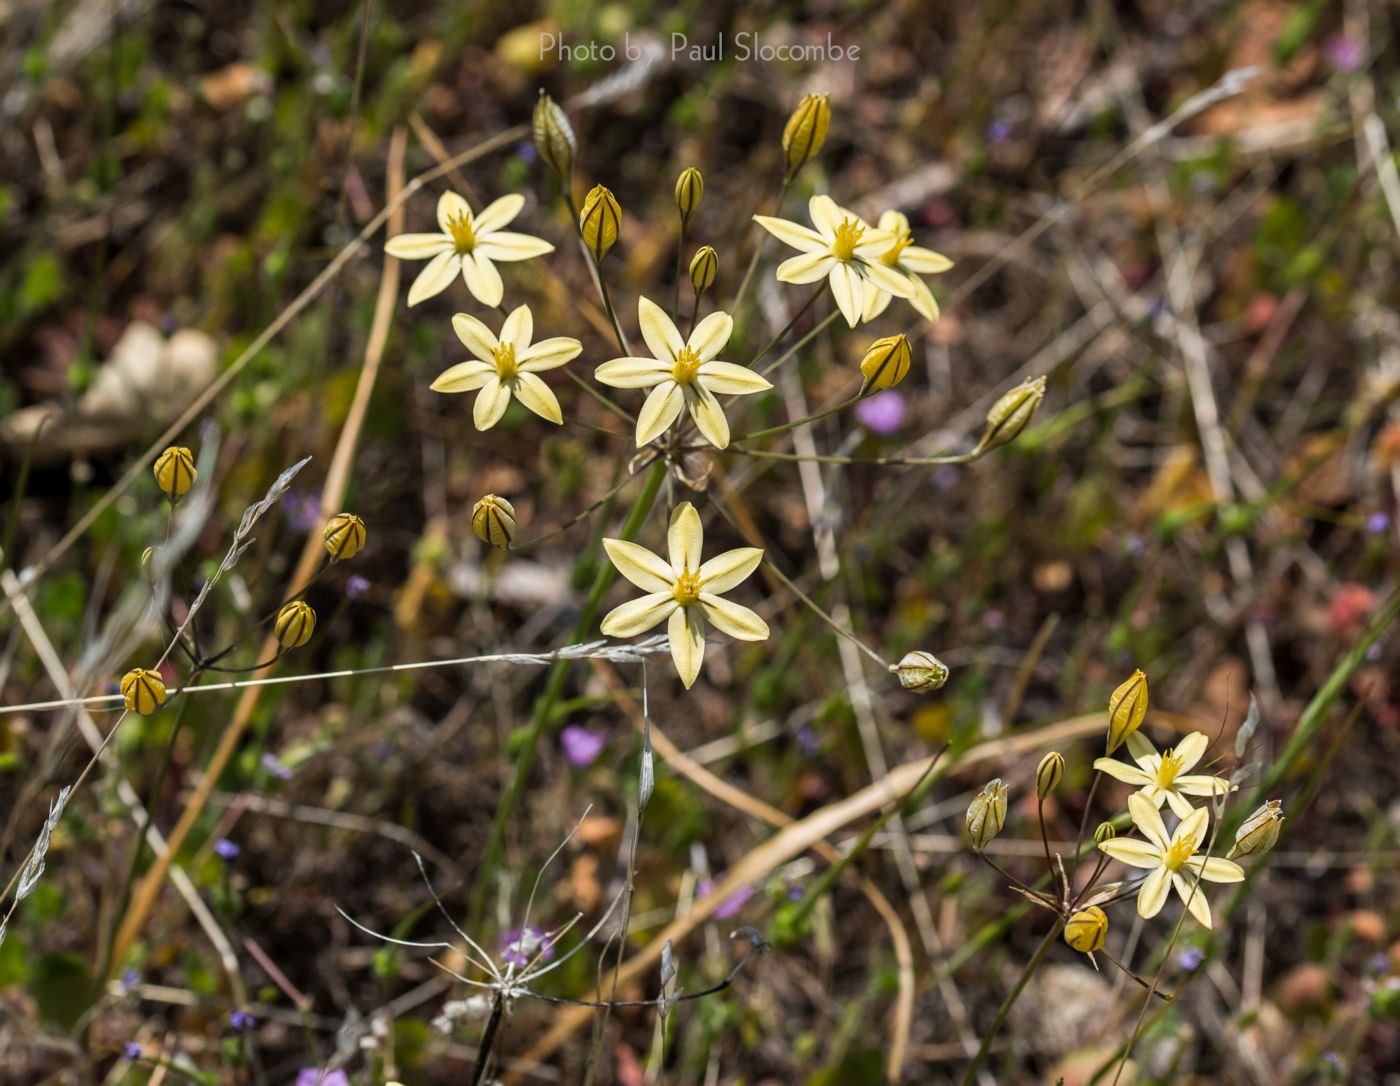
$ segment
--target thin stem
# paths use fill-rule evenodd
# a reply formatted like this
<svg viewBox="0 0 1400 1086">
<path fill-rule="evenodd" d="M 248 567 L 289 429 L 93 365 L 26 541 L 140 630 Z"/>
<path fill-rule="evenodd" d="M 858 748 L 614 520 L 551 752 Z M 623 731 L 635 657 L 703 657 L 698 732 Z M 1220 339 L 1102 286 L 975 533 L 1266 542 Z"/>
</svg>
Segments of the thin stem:
<svg viewBox="0 0 1400 1086">
<path fill-rule="evenodd" d="M 631 424 L 636 425 L 636 417 L 628 412 L 605 394 L 595 388 L 579 375 L 566 367 L 565 373 L 574 383 L 606 408 Z"/>
<path fill-rule="evenodd" d="M 733 311 L 737 313 L 741 306 L 760 258 L 767 239 L 767 231 L 760 231 L 760 238 L 754 249 L 751 259 L 735 299 Z M 777 217 L 788 191 L 792 178 L 785 178 L 780 189 L 774 208 L 773 215 Z"/>
<path fill-rule="evenodd" d="M 585 241 L 583 237 L 578 208 L 571 191 L 566 191 L 565 195 L 581 248 L 588 257 L 593 279 L 618 342 L 624 356 L 631 356 L 631 350 L 613 307 L 602 270 L 601 262 Z"/>
<path fill-rule="evenodd" d="M 655 460 L 657 453 L 652 456 L 629 473 L 606 493 L 582 511 L 551 530 L 520 543 L 512 545 L 511 550 L 520 550 L 531 547 L 559 535 L 576 524 L 586 519 L 611 500 Z"/>
<path fill-rule="evenodd" d="M 1062 928 L 1063 922 L 1058 918 L 1028 963 L 1017 983 L 1002 1005 L 991 1027 L 984 1037 L 977 1053 L 962 1080 L 963 1086 L 971 1086 L 990 1052 L 992 1043 L 1004 1025 L 1016 1001 L 1046 956 Z"/>
<path fill-rule="evenodd" d="M 825 285 L 821 284 L 816 289 L 793 315 L 785 325 L 749 363 L 749 368 L 754 368 L 762 358 L 766 355 L 794 328 L 797 323 L 819 299 L 825 290 Z"/>
<path fill-rule="evenodd" d="M 926 457 L 860 457 L 814 454 L 808 455 L 761 450 L 757 450 L 731 443 L 722 453 L 735 454 L 767 459 L 848 465 L 903 466 L 928 466 L 965 464 L 980 458 L 981 453 L 971 453 Z"/>
<path fill-rule="evenodd" d="M 773 427 L 736 436 L 732 441 L 745 441 L 778 435 L 823 419 L 854 405 L 862 399 L 866 392 L 866 387 L 864 383 L 854 395 L 835 404 L 799 419 Z"/>
<path fill-rule="evenodd" d="M 776 359 L 759 372 L 761 376 L 767 376 L 793 356 L 803 347 L 835 320 L 840 315 L 839 310 L 833 310 L 810 331 Z"/>
<path fill-rule="evenodd" d="M 683 269 L 683 257 L 686 238 L 688 221 L 686 216 L 681 216 L 679 235 L 677 244 L 672 313 L 678 322 L 680 318 L 680 306 L 681 284 Z"/>
<path fill-rule="evenodd" d="M 697 321 L 698 311 L 700 305 L 701 293 L 696 290 L 689 320 L 689 325 L 687 331 L 687 340 L 693 332 Z"/>
<path fill-rule="evenodd" d="M 1096 770 L 1085 804 L 1075 844 L 1075 851 L 1076 858 L 1080 855 L 1085 832 L 1096 791 L 1103 774 Z"/>
<path fill-rule="evenodd" d="M 1052 859 L 1049 847 L 1044 815 L 1044 802 L 1043 798 L 1038 797 L 1038 820 L 1045 858 L 1053 881 L 1058 889 L 1060 884 L 1055 865 Z M 1068 899 L 1068 887 L 1064 891 L 1064 898 Z"/>
<path fill-rule="evenodd" d="M 491 1013 L 478 1047 L 476 1063 L 471 1081 L 471 1086 L 479 1086 L 483 1082 L 493 1046 L 496 1033 L 503 1015 L 503 996 L 498 992 L 492 1005 Z"/>
</svg>

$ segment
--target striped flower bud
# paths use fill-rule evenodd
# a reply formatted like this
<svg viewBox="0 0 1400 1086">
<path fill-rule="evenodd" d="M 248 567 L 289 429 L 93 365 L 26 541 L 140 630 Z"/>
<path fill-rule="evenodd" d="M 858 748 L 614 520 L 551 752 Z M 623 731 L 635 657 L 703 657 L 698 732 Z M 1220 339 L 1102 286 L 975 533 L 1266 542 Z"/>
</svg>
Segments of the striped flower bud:
<svg viewBox="0 0 1400 1086">
<path fill-rule="evenodd" d="M 143 715 L 150 715 L 163 705 L 167 699 L 167 690 L 161 677 L 156 671 L 140 668 L 135 668 L 126 673 L 120 681 L 119 687 L 127 710 Z"/>
<path fill-rule="evenodd" d="M 1112 754 L 1132 734 L 1138 730 L 1145 718 L 1149 701 L 1149 692 L 1147 679 L 1141 670 L 1135 670 L 1134 674 L 1114 691 L 1109 700 L 1109 726 L 1107 742 L 1107 752 Z"/>
<path fill-rule="evenodd" d="M 1052 751 L 1045 755 L 1038 765 L 1036 772 L 1036 783 L 1038 799 L 1043 800 L 1057 788 L 1062 778 L 1065 766 L 1063 756 L 1058 752 Z"/>
<path fill-rule="evenodd" d="M 1085 954 L 1091 954 L 1101 949 L 1104 945 L 1109 923 L 1106 913 L 1099 906 L 1089 906 L 1072 914 L 1066 923 L 1063 934 L 1064 940 L 1072 949 Z"/>
<path fill-rule="evenodd" d="M 1227 855 L 1228 859 L 1259 854 L 1272 848 L 1277 841 L 1284 818 L 1279 800 L 1269 800 L 1246 819 L 1236 832 L 1234 844 Z"/>
<path fill-rule="evenodd" d="M 532 137 L 534 145 L 540 157 L 552 171 L 561 184 L 567 188 L 577 147 L 577 141 L 567 115 L 542 88 L 532 118 Z"/>
<path fill-rule="evenodd" d="M 512 503 L 494 494 L 487 494 L 474 505 L 472 513 L 472 526 L 475 533 L 481 540 L 502 550 L 509 549 L 515 532 L 516 520 Z"/>
<path fill-rule="evenodd" d="M 1004 825 L 1007 809 L 1007 786 L 999 779 L 992 779 L 973 800 L 967 809 L 965 821 L 968 836 L 973 850 L 979 853 L 983 852 L 988 844 L 999 834 Z"/>
<path fill-rule="evenodd" d="M 696 252 L 690 263 L 689 270 L 690 280 L 697 296 L 701 295 L 706 290 L 714 283 L 717 272 L 717 254 L 715 248 L 705 245 Z"/>
<path fill-rule="evenodd" d="M 153 465 L 153 474 L 159 488 L 165 496 L 173 502 L 187 493 L 193 485 L 197 476 L 192 455 L 188 448 L 171 446 L 165 449 L 157 458 Z"/>
<path fill-rule="evenodd" d="M 348 513 L 339 513 L 327 522 L 323 536 L 324 544 L 332 560 L 351 559 L 363 549 L 366 539 L 366 529 L 364 523 L 358 516 Z"/>
<path fill-rule="evenodd" d="M 898 385 L 907 375 L 910 369 L 912 353 L 908 339 L 904 334 L 876 339 L 870 346 L 860 364 L 860 370 L 865 379 L 866 388 L 887 389 Z"/>
<path fill-rule="evenodd" d="M 921 693 L 936 691 L 944 685 L 949 675 L 949 668 L 931 653 L 924 651 L 914 651 L 907 654 L 891 669 L 897 676 L 902 687 L 908 690 Z"/>
<path fill-rule="evenodd" d="M 986 429 L 975 451 L 982 454 L 1013 441 L 1032 420 L 1044 396 L 1046 384 L 1045 377 L 1037 377 L 1023 382 L 999 398 L 989 411 L 986 420 Z"/>
<path fill-rule="evenodd" d="M 1117 835 L 1116 827 L 1111 822 L 1105 821 L 1098 826 L 1095 832 L 1094 837 L 1096 845 L 1100 845 L 1107 841 L 1115 839 Z"/>
<path fill-rule="evenodd" d="M 820 150 L 825 141 L 830 123 L 830 108 L 829 95 L 808 94 L 804 97 L 789 118 L 784 129 L 782 140 L 787 180 L 791 180 Z"/>
<path fill-rule="evenodd" d="M 678 211 L 683 225 L 687 224 L 692 214 L 701 201 L 704 189 L 703 176 L 696 167 L 688 167 L 680 174 L 675 187 L 675 198 Z"/>
<path fill-rule="evenodd" d="M 621 210 L 617 201 L 609 189 L 599 183 L 586 196 L 581 210 L 579 224 L 585 245 L 599 263 L 616 242 L 620 226 Z"/>
<path fill-rule="evenodd" d="M 316 623 L 316 613 L 304 600 L 294 600 L 284 605 L 279 611 L 274 626 L 274 632 L 277 640 L 283 649 L 294 649 L 305 645 L 314 634 Z"/>
</svg>

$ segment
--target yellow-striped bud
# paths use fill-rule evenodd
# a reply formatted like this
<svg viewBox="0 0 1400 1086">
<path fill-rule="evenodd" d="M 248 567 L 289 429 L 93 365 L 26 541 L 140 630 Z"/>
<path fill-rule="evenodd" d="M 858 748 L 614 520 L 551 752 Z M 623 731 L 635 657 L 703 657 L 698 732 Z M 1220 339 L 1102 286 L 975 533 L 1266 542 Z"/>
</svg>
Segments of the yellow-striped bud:
<svg viewBox="0 0 1400 1086">
<path fill-rule="evenodd" d="M 323 535 L 324 544 L 332 560 L 351 559 L 362 550 L 366 541 L 366 529 L 364 523 L 358 516 L 348 513 L 339 513 L 327 522 Z"/>
<path fill-rule="evenodd" d="M 174 501 L 186 494 L 192 487 L 197 477 L 192 454 L 188 448 L 171 446 L 165 449 L 157 458 L 153 466 L 153 474 L 159 488 L 168 499 Z"/>
<path fill-rule="evenodd" d="M 284 605 L 279 611 L 274 626 L 274 633 L 279 644 L 285 649 L 294 649 L 305 645 L 313 635 L 316 625 L 316 613 L 304 600 L 294 600 Z"/>
<path fill-rule="evenodd" d="M 580 229 L 585 244 L 597 261 L 601 260 L 616 242 L 620 226 L 621 210 L 617 201 L 609 189 L 599 183 L 586 196 L 580 214 Z"/>
<path fill-rule="evenodd" d="M 1100 845 L 1107 841 L 1115 839 L 1117 835 L 1116 827 L 1110 822 L 1105 821 L 1098 826 L 1095 832 L 1094 837 L 1096 845 Z"/>
<path fill-rule="evenodd" d="M 981 853 L 1000 832 L 1004 825 L 1007 811 L 1007 786 L 999 779 L 992 779 L 973 800 L 967 809 L 965 823 L 970 842 L 974 851 Z"/>
<path fill-rule="evenodd" d="M 804 97 L 789 118 L 784 129 L 782 140 L 787 180 L 791 180 L 821 150 L 828 132 L 831 118 L 829 94 L 809 94 Z"/>
<path fill-rule="evenodd" d="M 567 188 L 577 147 L 577 141 L 567 116 L 548 94 L 541 90 L 532 118 L 532 136 L 534 145 L 541 159 L 554 173 L 562 185 Z"/>
<path fill-rule="evenodd" d="M 1269 800 L 1246 819 L 1236 832 L 1235 842 L 1227 855 L 1228 859 L 1259 854 L 1272 848 L 1276 842 L 1285 818 L 1282 814 L 1281 803 L 1277 800 Z"/>
<path fill-rule="evenodd" d="M 472 526 L 475 533 L 481 540 L 502 550 L 509 549 L 515 532 L 516 520 L 513 506 L 509 501 L 494 494 L 487 494 L 474 505 L 472 513 Z"/>
<path fill-rule="evenodd" d="M 936 691 L 944 685 L 949 675 L 949 668 L 931 653 L 924 651 L 912 651 L 904 656 L 891 670 L 896 674 L 902 687 L 908 690 L 921 693 Z"/>
<path fill-rule="evenodd" d="M 126 673 L 120 681 L 120 690 L 127 710 L 143 715 L 148 715 L 154 712 L 164 704 L 167 699 L 167 690 L 161 677 L 156 671 L 140 668 L 135 668 Z"/>
<path fill-rule="evenodd" d="M 1073 949 L 1081 953 L 1091 954 L 1101 949 L 1104 945 L 1109 923 L 1106 913 L 1099 906 L 1089 906 L 1072 914 L 1065 925 L 1063 936 L 1066 943 Z"/>
<path fill-rule="evenodd" d="M 896 386 L 906 377 L 910 369 L 912 354 L 909 342 L 904 334 L 879 338 L 871 344 L 859 365 L 867 388 L 886 389 Z"/>
<path fill-rule="evenodd" d="M 702 294 L 714 283 L 717 272 L 717 254 L 715 248 L 705 245 L 696 252 L 690 263 L 689 270 L 690 280 L 697 296 Z"/>
<path fill-rule="evenodd" d="M 1065 766 L 1064 758 L 1060 753 L 1053 751 L 1044 756 L 1038 765 L 1036 772 L 1036 784 L 1038 798 L 1043 801 L 1047 796 L 1057 788 L 1062 778 Z"/>
<path fill-rule="evenodd" d="M 999 398 L 989 411 L 986 420 L 986 429 L 975 451 L 981 454 L 1008 443 L 1015 439 L 1032 420 L 1045 394 L 1046 380 L 1043 376 L 1026 380 Z"/>
<path fill-rule="evenodd" d="M 696 167 L 688 167 L 680 174 L 675 187 L 675 201 L 683 224 L 688 224 L 689 218 L 702 199 L 704 187 L 703 176 Z"/>
<path fill-rule="evenodd" d="M 1134 674 L 1114 691 L 1109 700 L 1109 726 L 1107 742 L 1107 753 L 1113 753 L 1132 734 L 1137 731 L 1144 721 L 1149 702 L 1149 691 L 1147 679 L 1142 670 L 1135 670 Z"/>
</svg>

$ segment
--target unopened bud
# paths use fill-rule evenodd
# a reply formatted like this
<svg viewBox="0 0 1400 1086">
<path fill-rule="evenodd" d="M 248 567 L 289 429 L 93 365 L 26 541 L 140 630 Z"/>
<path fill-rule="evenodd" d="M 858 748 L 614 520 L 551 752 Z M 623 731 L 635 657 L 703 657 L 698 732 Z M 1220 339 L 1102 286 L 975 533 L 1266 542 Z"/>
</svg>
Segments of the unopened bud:
<svg viewBox="0 0 1400 1086">
<path fill-rule="evenodd" d="M 1060 753 L 1053 751 L 1044 756 L 1038 765 L 1036 772 L 1036 783 L 1038 799 L 1043 800 L 1056 789 L 1062 778 L 1065 766 L 1064 758 Z"/>
<path fill-rule="evenodd" d="M 683 224 L 687 224 L 692 214 L 702 199 L 704 187 L 703 176 L 696 167 L 688 167 L 680 175 L 675 186 L 675 201 Z"/>
<path fill-rule="evenodd" d="M 1117 835 L 1116 827 L 1112 823 L 1107 821 L 1100 824 L 1095 831 L 1094 837 L 1096 845 L 1101 845 L 1105 842 L 1110 841 L 1115 839 Z"/>
<path fill-rule="evenodd" d="M 1269 800 L 1246 819 L 1236 832 L 1235 842 L 1227 855 L 1228 859 L 1259 854 L 1272 848 L 1277 841 L 1284 818 L 1279 800 Z"/>
<path fill-rule="evenodd" d="M 1005 822 L 1007 808 L 1007 788 L 1000 779 L 992 779 L 973 800 L 967 809 L 965 823 L 972 849 L 980 854 L 1000 832 Z"/>
<path fill-rule="evenodd" d="M 717 272 L 717 254 L 715 248 L 705 245 L 696 252 L 690 263 L 689 270 L 690 281 L 697 296 L 701 294 L 714 283 Z"/>
<path fill-rule="evenodd" d="M 1112 753 L 1143 724 L 1148 707 L 1149 693 L 1147 678 L 1141 670 L 1135 670 L 1134 674 L 1114 691 L 1109 700 L 1109 726 L 1107 744 L 1107 753 Z"/>
<path fill-rule="evenodd" d="M 567 188 L 577 147 L 576 139 L 567 115 L 542 89 L 532 117 L 532 135 L 534 145 L 540 157 L 554 173 L 562 185 Z"/>
<path fill-rule="evenodd" d="M 871 344 L 859 366 L 867 388 L 886 389 L 896 386 L 906 377 L 910 369 L 912 354 L 910 344 L 905 334 L 879 338 Z"/>
<path fill-rule="evenodd" d="M 314 632 L 316 624 L 316 613 L 304 600 L 295 600 L 284 605 L 279 612 L 274 624 L 274 633 L 279 644 L 285 649 L 293 649 L 301 647 L 309 641 Z"/>
<path fill-rule="evenodd" d="M 366 529 L 364 523 L 358 516 L 348 513 L 340 513 L 330 519 L 325 527 L 323 538 L 326 549 L 333 560 L 349 559 L 355 556 L 364 546 L 366 539 Z"/>
<path fill-rule="evenodd" d="M 825 141 L 830 123 L 830 108 L 829 95 L 808 94 L 804 97 L 789 118 L 784 129 L 782 141 L 787 179 L 791 180 L 819 152 Z"/>
<path fill-rule="evenodd" d="M 599 263 L 616 242 L 620 226 L 621 210 L 617 201 L 609 189 L 599 183 L 586 196 L 580 214 L 579 224 L 584 243 Z"/>
<path fill-rule="evenodd" d="M 156 671 L 140 668 L 135 668 L 126 673 L 122 678 L 119 685 L 126 709 L 141 715 L 149 715 L 164 704 L 167 699 L 167 690 L 161 677 Z"/>
<path fill-rule="evenodd" d="M 986 429 L 977 447 L 977 453 L 982 454 L 1012 441 L 1022 432 L 1032 419 L 1044 397 L 1046 382 L 1045 377 L 1037 377 L 1023 382 L 999 398 L 989 411 L 986 420 Z"/>
<path fill-rule="evenodd" d="M 1104 910 L 1097 906 L 1089 906 L 1072 914 L 1065 925 L 1063 936 L 1065 941 L 1072 949 L 1085 954 L 1091 954 L 1103 948 L 1109 924 L 1108 918 Z"/>
<path fill-rule="evenodd" d="M 472 525 L 474 533 L 483 541 L 502 550 L 509 549 L 515 532 L 516 522 L 513 506 L 509 501 L 493 494 L 487 494 L 474 505 L 472 513 Z"/>
<path fill-rule="evenodd" d="M 197 475 L 191 452 L 188 448 L 171 446 L 165 449 L 157 458 L 153 465 L 153 474 L 159 488 L 168 499 L 174 501 L 186 494 L 192 487 Z"/>
<path fill-rule="evenodd" d="M 924 651 L 912 651 L 904 656 L 891 670 L 896 674 L 903 689 L 921 693 L 936 691 L 944 685 L 949 675 L 949 668 L 931 653 Z"/>
</svg>

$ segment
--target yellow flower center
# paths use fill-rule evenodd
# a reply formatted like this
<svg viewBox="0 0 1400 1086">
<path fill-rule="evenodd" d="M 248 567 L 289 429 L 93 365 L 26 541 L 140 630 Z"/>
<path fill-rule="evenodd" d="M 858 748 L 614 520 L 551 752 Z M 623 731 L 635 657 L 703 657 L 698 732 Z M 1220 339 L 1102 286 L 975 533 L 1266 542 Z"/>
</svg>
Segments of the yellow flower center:
<svg viewBox="0 0 1400 1086">
<path fill-rule="evenodd" d="M 890 249 L 880 256 L 880 261 L 888 267 L 894 268 L 898 266 L 902 252 L 913 243 L 912 233 L 906 230 L 902 235 L 898 235 Z"/>
<path fill-rule="evenodd" d="M 1155 779 L 1156 786 L 1162 789 L 1170 789 L 1183 767 L 1183 759 L 1170 749 L 1163 754 Z"/>
<path fill-rule="evenodd" d="M 679 351 L 674 362 L 672 374 L 674 380 L 680 384 L 691 384 L 695 382 L 701 365 L 701 360 L 697 352 L 686 346 Z"/>
<path fill-rule="evenodd" d="M 1163 866 L 1173 872 L 1177 872 L 1196 851 L 1198 842 L 1196 836 L 1189 836 L 1173 842 L 1166 851 L 1163 858 Z"/>
<path fill-rule="evenodd" d="M 855 256 L 855 249 L 864 232 L 864 228 L 848 218 L 844 218 L 837 228 L 835 238 L 831 246 L 831 255 L 844 262 L 851 262 Z"/>
<path fill-rule="evenodd" d="M 500 380 L 509 380 L 515 377 L 518 369 L 514 344 L 509 342 L 499 344 L 493 352 L 493 359 Z"/>
<path fill-rule="evenodd" d="M 453 241 L 455 253 L 459 255 L 465 255 L 472 252 L 476 244 L 476 236 L 473 229 L 470 213 L 464 213 L 448 220 L 449 231 Z"/>
<path fill-rule="evenodd" d="M 698 571 L 691 571 L 687 570 L 678 577 L 673 589 L 673 596 L 677 603 L 683 606 L 689 606 L 698 600 L 701 590 L 701 581 Z"/>
</svg>

